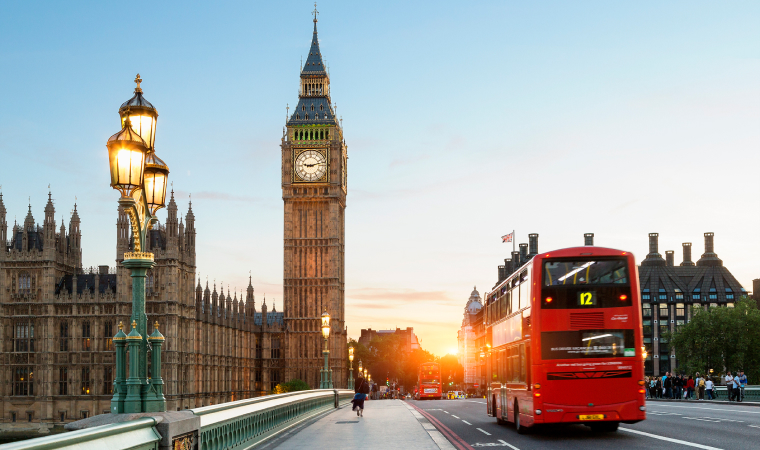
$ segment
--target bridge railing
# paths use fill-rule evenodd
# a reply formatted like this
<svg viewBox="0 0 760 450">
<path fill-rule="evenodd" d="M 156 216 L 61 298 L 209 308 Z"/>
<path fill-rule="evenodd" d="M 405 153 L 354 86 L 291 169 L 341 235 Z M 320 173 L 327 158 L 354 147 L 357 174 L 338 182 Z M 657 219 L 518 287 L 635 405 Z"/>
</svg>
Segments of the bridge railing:
<svg viewBox="0 0 760 450">
<path fill-rule="evenodd" d="M 259 397 L 181 411 L 170 411 L 132 420 L 87 428 L 87 419 L 72 424 L 81 424 L 84 429 L 2 445 L 0 450 L 46 450 L 59 449 L 82 450 L 159 450 L 181 448 L 195 448 L 196 442 L 199 450 L 236 450 L 248 448 L 264 441 L 316 415 L 336 408 L 350 401 L 354 394 L 351 390 L 322 389 Z M 109 417 L 96 416 L 100 422 L 105 419 L 125 420 L 124 415 L 113 415 Z"/>
<path fill-rule="evenodd" d="M 139 419 L 121 423 L 117 423 L 27 440 L 8 444 L 0 445 L 1 450 L 50 450 L 57 449 L 86 450 L 90 449 L 94 450 L 109 449 L 159 450 L 159 442 L 162 436 L 154 429 L 157 421 L 149 417 Z"/>
<path fill-rule="evenodd" d="M 233 450 L 250 447 L 298 423 L 324 411 L 335 408 L 353 398 L 353 390 L 311 390 L 249 399 L 193 409 L 189 410 L 201 419 L 199 435 L 200 450 Z"/>
<path fill-rule="evenodd" d="M 744 388 L 744 401 L 760 401 L 760 386 L 748 386 Z M 714 386 L 714 393 L 717 400 L 728 400 L 728 394 L 726 386 Z"/>
</svg>

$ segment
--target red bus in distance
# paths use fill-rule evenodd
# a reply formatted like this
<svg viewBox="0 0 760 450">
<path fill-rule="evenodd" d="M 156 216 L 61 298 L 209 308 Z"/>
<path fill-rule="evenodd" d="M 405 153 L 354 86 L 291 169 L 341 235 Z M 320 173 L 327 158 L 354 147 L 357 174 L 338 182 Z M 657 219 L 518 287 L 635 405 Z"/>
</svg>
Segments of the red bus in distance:
<svg viewBox="0 0 760 450">
<path fill-rule="evenodd" d="M 427 362 L 420 365 L 418 376 L 417 391 L 417 396 L 419 400 L 426 399 L 442 399 L 442 387 L 439 363 L 433 362 Z"/>
<path fill-rule="evenodd" d="M 640 292 L 634 257 L 629 251 L 587 246 L 538 254 L 498 284 L 485 298 L 486 341 L 490 347 L 485 368 L 490 379 L 487 385 L 487 412 L 500 423 L 513 422 L 519 434 L 536 425 L 568 423 L 586 424 L 596 431 L 616 431 L 620 423 L 634 423 L 645 419 L 644 364 Z"/>
</svg>

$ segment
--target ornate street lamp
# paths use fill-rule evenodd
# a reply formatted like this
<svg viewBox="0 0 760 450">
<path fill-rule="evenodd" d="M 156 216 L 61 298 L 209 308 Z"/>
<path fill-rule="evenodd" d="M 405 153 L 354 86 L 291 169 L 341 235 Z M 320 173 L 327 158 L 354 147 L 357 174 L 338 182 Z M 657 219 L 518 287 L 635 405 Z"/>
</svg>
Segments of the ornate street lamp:
<svg viewBox="0 0 760 450">
<path fill-rule="evenodd" d="M 320 389 L 332 389 L 333 387 L 331 370 L 329 368 L 329 356 L 328 341 L 330 333 L 330 317 L 325 308 L 325 310 L 321 317 L 321 321 L 322 325 L 321 328 L 324 341 L 324 347 L 323 351 L 324 361 L 324 366 L 321 372 L 321 376 Z"/>
<path fill-rule="evenodd" d="M 107 143 L 112 187 L 121 193 L 119 204 L 130 219 L 133 246 L 132 251 L 124 254 L 123 266 L 130 270 L 132 281 L 132 331 L 126 336 L 122 331 L 115 337 L 126 341 L 129 346 L 129 379 L 118 378 L 114 382 L 114 394 L 111 404 L 111 413 L 160 412 L 165 411 L 165 400 L 161 375 L 160 348 L 164 340 L 158 329 L 157 322 L 152 336 L 148 335 L 145 307 L 145 280 L 147 271 L 155 266 L 153 254 L 145 251 L 147 233 L 157 221 L 156 212 L 165 206 L 165 201 L 169 170 L 165 162 L 155 155 L 155 133 L 158 112 L 142 95 L 139 73 L 135 80 L 137 84 L 133 97 L 120 106 L 121 130 L 109 138 Z M 117 352 L 117 367 L 126 368 L 126 352 Z M 149 340 L 153 347 L 153 355 L 150 379 L 148 375 L 148 360 Z"/>
<path fill-rule="evenodd" d="M 348 385 L 348 389 L 354 389 L 353 371 L 352 364 L 352 363 L 354 359 L 354 350 L 353 346 L 349 346 L 348 350 L 349 356 L 349 368 Z"/>
</svg>

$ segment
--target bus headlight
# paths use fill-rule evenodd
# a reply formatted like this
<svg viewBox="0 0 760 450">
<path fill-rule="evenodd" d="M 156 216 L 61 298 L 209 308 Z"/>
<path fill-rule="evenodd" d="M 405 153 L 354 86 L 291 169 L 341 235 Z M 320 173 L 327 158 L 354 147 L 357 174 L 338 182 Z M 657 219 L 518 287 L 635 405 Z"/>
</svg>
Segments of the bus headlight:
<svg viewBox="0 0 760 450">
<path fill-rule="evenodd" d="M 536 411 L 535 409 L 535 413 L 536 415 L 540 415 L 542 414 L 542 410 L 538 409 Z"/>
<path fill-rule="evenodd" d="M 646 407 L 644 406 L 640 406 L 639 409 L 641 411 L 646 411 Z"/>
</svg>

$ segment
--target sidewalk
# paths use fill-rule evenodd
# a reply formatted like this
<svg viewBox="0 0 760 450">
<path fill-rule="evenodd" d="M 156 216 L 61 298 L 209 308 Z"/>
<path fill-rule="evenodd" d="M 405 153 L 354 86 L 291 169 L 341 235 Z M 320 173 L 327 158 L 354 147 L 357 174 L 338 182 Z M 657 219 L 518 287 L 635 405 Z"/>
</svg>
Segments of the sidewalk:
<svg viewBox="0 0 760 450">
<path fill-rule="evenodd" d="M 323 417 L 275 447 L 279 450 L 326 449 L 332 450 L 338 448 L 356 448 L 364 450 L 379 449 L 395 449 L 450 450 L 455 449 L 441 433 L 420 414 L 401 400 L 371 400 L 365 402 L 364 417 L 357 417 L 350 404 Z"/>
<path fill-rule="evenodd" d="M 647 398 L 646 401 L 649 402 L 680 403 L 688 404 L 703 405 L 708 405 L 712 404 L 725 405 L 748 406 L 753 406 L 760 407 L 760 402 L 755 402 L 745 401 L 739 402 L 723 400 L 689 400 L 683 399 Z"/>
</svg>

